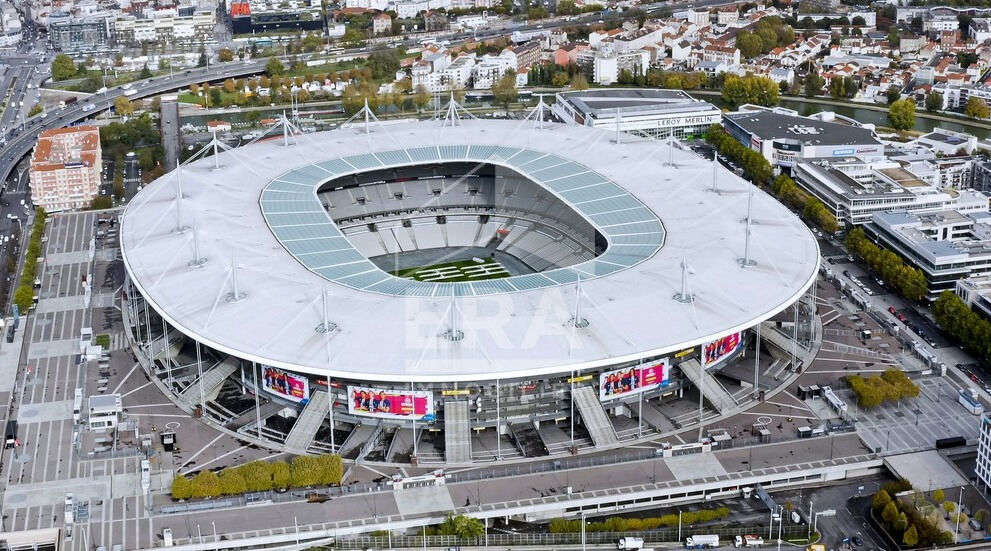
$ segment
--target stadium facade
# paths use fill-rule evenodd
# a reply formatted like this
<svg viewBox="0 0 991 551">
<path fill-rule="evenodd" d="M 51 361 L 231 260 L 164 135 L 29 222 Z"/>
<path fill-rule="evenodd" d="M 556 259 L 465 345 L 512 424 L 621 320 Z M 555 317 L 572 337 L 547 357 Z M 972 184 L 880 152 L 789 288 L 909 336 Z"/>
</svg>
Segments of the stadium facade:
<svg viewBox="0 0 991 551">
<path fill-rule="evenodd" d="M 819 264 L 818 246 L 803 223 L 769 195 L 688 149 L 602 129 L 521 121 L 462 120 L 362 126 L 262 141 L 186 165 L 146 187 L 128 206 L 121 221 L 121 246 L 126 269 L 124 310 L 134 350 L 157 383 L 183 408 L 246 438 L 298 453 L 336 451 L 348 458 L 462 464 L 623 446 L 686 425 L 696 413 L 664 410 L 701 386 L 708 416 L 727 412 L 763 388 L 754 367 L 752 384 L 732 394 L 712 376 L 755 351 L 762 322 L 770 333 L 789 323 L 797 347 L 814 340 L 814 284 Z"/>
</svg>

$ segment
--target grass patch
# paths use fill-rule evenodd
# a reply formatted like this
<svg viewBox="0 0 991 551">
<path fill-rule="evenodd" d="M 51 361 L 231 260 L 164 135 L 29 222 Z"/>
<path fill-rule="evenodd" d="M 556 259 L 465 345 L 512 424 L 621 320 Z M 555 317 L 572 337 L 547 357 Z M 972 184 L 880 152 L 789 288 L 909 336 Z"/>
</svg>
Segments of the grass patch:
<svg viewBox="0 0 991 551">
<path fill-rule="evenodd" d="M 461 260 L 399 270 L 390 273 L 399 277 L 429 282 L 467 282 L 503 278 L 510 275 L 501 264 L 491 258 L 487 258 L 482 262 L 476 262 L 472 260 Z"/>
<path fill-rule="evenodd" d="M 108 350 L 110 346 L 110 334 L 100 334 L 95 337 L 95 344 L 102 347 L 104 350 Z"/>
</svg>

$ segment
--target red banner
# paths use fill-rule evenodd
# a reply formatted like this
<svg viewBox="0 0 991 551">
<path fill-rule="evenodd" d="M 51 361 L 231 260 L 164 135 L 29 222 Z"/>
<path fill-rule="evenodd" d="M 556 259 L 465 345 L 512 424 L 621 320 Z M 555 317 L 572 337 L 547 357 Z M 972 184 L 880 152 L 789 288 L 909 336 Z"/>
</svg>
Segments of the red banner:
<svg viewBox="0 0 991 551">
<path fill-rule="evenodd" d="M 408 419 L 413 418 L 417 419 L 434 414 L 433 398 L 431 392 L 419 391 L 401 391 L 363 387 L 348 386 L 349 412 L 353 414 L 376 417 Z"/>
</svg>

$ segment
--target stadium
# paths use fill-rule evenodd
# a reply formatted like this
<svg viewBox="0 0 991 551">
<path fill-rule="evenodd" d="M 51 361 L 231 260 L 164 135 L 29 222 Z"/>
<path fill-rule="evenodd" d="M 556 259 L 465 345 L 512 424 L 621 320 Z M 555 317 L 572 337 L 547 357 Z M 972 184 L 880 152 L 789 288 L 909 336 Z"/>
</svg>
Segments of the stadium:
<svg viewBox="0 0 991 551">
<path fill-rule="evenodd" d="M 593 128 L 543 122 L 541 115 L 523 120 L 466 120 L 450 115 L 441 121 L 347 124 L 334 131 L 295 135 L 287 123 L 285 134 L 187 163 L 144 188 L 128 205 L 121 221 L 121 248 L 127 276 L 122 296 L 131 346 L 157 385 L 185 410 L 213 426 L 274 449 L 300 453 L 339 452 L 348 460 L 457 464 L 595 451 L 629 445 L 738 411 L 776 383 L 757 372 L 794 363 L 796 347 L 809 346 L 815 331 L 813 284 L 819 267 L 819 249 L 807 226 L 772 197 L 680 144 Z"/>
</svg>

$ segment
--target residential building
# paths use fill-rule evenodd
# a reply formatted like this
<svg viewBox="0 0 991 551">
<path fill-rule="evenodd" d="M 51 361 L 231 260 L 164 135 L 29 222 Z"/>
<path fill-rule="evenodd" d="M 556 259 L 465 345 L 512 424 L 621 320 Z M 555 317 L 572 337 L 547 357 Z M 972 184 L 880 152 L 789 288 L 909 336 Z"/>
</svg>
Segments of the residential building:
<svg viewBox="0 0 991 551">
<path fill-rule="evenodd" d="M 392 26 L 392 17 L 386 13 L 381 13 L 372 18 L 372 27 L 373 35 L 391 34 Z"/>
<path fill-rule="evenodd" d="M 113 47 L 113 34 L 114 19 L 111 14 L 107 13 L 81 18 L 65 18 L 50 24 L 48 30 L 49 41 L 56 51 L 76 54 L 104 52 Z"/>
<path fill-rule="evenodd" d="M 973 135 L 940 128 L 936 128 L 935 130 L 917 138 L 916 142 L 932 150 L 933 152 L 945 155 L 958 154 L 961 150 L 967 154 L 973 153 L 977 146 L 977 138 Z"/>
<path fill-rule="evenodd" d="M 48 212 L 55 212 L 83 208 L 89 205 L 99 192 L 101 181 L 102 157 L 99 130 L 96 126 L 77 126 L 43 131 L 39 136 L 31 158 L 29 173 L 32 203 L 43 208 Z"/>
<path fill-rule="evenodd" d="M 987 18 L 975 18 L 971 20 L 968 28 L 970 37 L 979 44 L 991 38 L 991 19 Z"/>
</svg>

